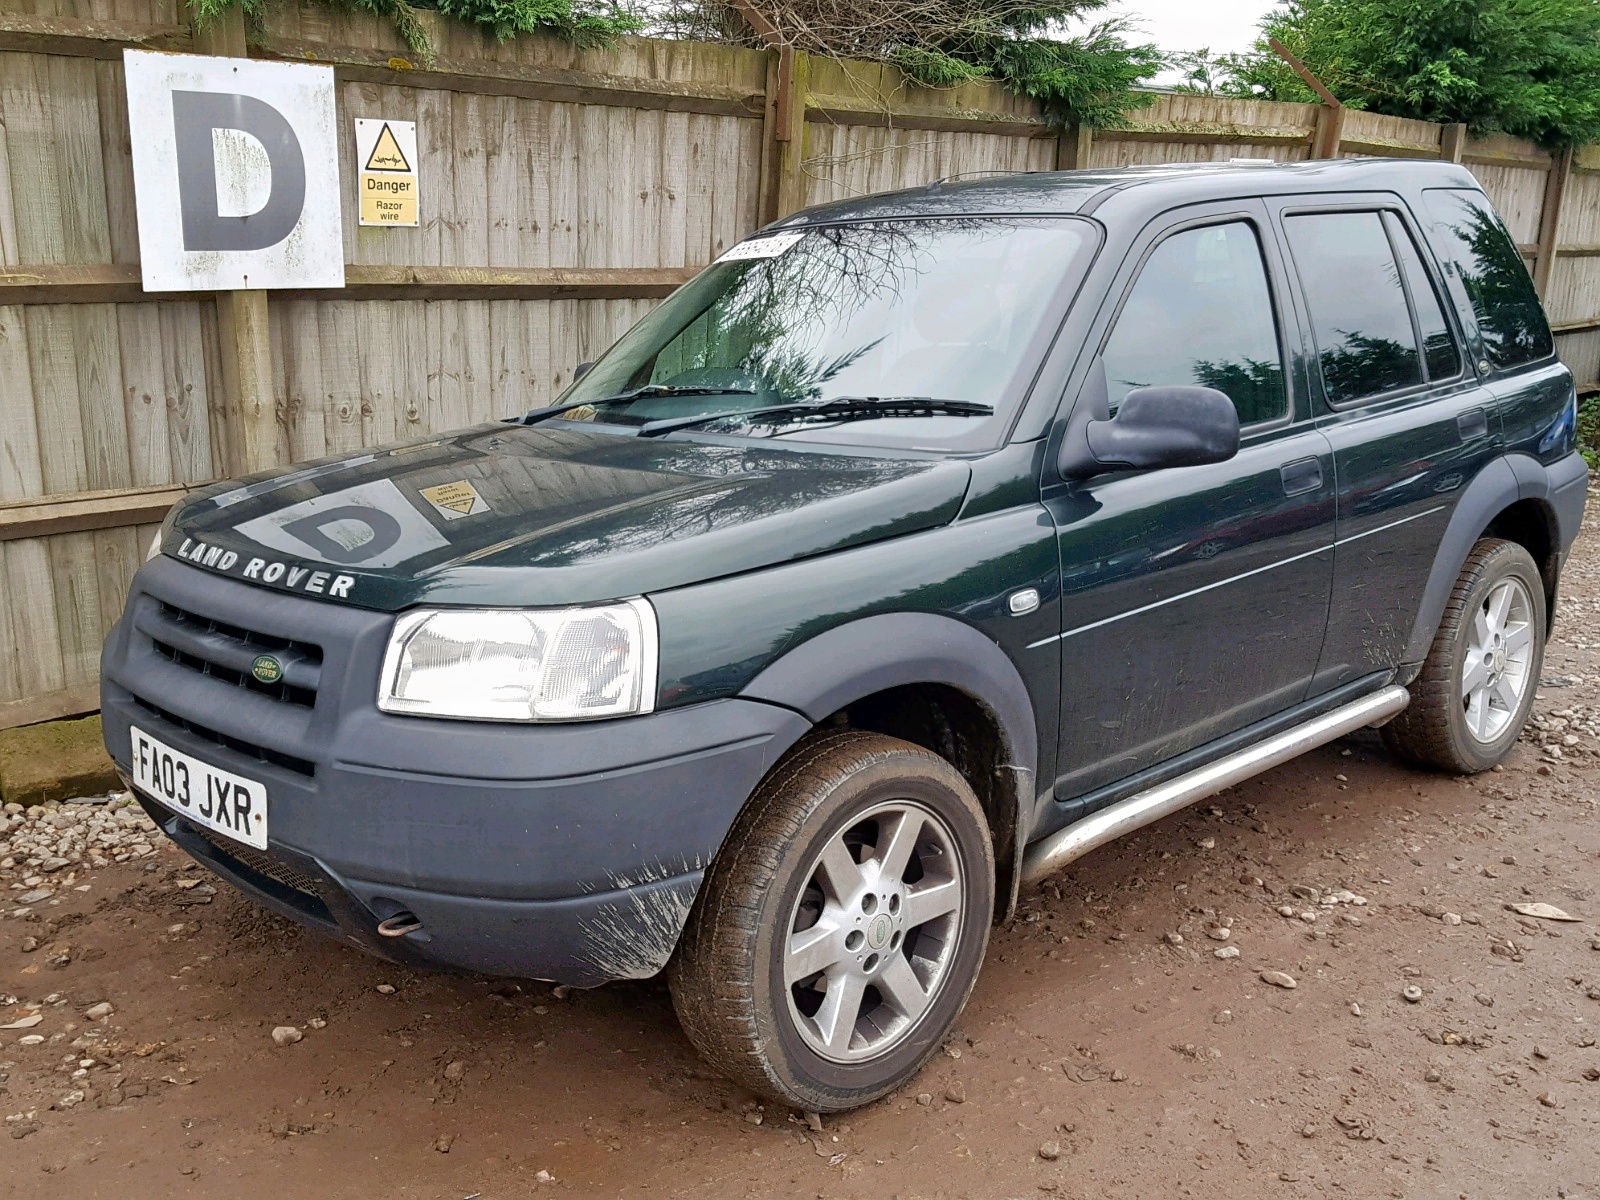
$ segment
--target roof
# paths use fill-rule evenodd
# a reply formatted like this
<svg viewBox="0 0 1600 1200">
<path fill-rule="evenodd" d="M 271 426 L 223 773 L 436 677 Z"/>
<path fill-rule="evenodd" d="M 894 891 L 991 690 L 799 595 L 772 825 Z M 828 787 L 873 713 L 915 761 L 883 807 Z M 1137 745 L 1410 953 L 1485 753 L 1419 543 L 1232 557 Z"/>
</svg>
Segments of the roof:
<svg viewBox="0 0 1600 1200">
<path fill-rule="evenodd" d="M 1236 159 L 1231 161 L 1153 165 L 1076 171 L 994 174 L 965 178 L 957 176 L 922 187 L 849 199 L 808 208 L 777 222 L 777 227 L 914 216 L 996 215 L 1055 215 L 1092 212 L 1113 195 L 1135 191 L 1144 203 L 1166 206 L 1248 196 L 1280 195 L 1302 192 L 1387 190 L 1409 192 L 1421 187 L 1479 187 L 1465 167 L 1438 160 L 1402 159 L 1349 159 L 1286 163 L 1273 161 Z"/>
</svg>

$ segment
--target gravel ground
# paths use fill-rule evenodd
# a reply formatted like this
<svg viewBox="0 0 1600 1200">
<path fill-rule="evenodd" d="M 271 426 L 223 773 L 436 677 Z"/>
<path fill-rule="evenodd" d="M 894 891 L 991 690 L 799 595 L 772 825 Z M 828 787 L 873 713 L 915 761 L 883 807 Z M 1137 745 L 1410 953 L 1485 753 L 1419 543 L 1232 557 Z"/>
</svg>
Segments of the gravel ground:
<svg viewBox="0 0 1600 1200">
<path fill-rule="evenodd" d="M 1570 569 L 1537 717 L 1505 768 L 1466 780 L 1398 768 L 1371 734 L 1335 744 L 1087 858 L 1026 899 L 1016 922 L 995 934 L 983 977 L 955 1035 L 905 1092 L 852 1115 L 819 1119 L 759 1102 L 704 1071 L 675 1027 L 664 988 L 655 982 L 576 992 L 535 984 L 404 972 L 265 915 L 167 846 L 118 798 L 9 812 L 0 839 L 0 1102 L 9 1136 L 0 1196 L 258 1198 L 288 1184 L 299 1198 L 605 1196 L 1025 1197 L 1600 1197 L 1600 818 L 1600 552 L 1591 529 Z M 1554 905 L 1576 921 L 1524 915 L 1509 905 Z"/>
</svg>

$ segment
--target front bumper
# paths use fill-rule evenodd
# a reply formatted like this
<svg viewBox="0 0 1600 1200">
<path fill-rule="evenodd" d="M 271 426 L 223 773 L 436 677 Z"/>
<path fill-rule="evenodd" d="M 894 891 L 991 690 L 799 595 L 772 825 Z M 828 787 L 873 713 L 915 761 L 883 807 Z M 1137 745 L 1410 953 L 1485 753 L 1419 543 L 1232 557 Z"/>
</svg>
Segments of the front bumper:
<svg viewBox="0 0 1600 1200">
<path fill-rule="evenodd" d="M 130 764 L 130 724 L 225 770 L 259 780 L 268 787 L 269 841 L 265 854 L 210 833 L 145 796 L 140 800 L 175 843 L 247 894 L 282 914 L 396 961 L 585 985 L 651 975 L 666 965 L 707 865 L 742 804 L 778 757 L 810 727 L 799 713 L 753 700 L 723 700 L 634 718 L 570 725 L 524 726 L 397 717 L 376 710 L 374 681 L 391 617 L 264 591 L 161 558 L 142 569 L 102 662 L 102 716 L 107 749 L 121 768 Z M 163 654 L 155 637 L 163 604 L 235 627 L 322 646 L 321 684 L 311 705 L 286 705 Z M 402 911 L 416 914 L 422 928 L 397 939 L 378 935 L 377 923 Z"/>
</svg>

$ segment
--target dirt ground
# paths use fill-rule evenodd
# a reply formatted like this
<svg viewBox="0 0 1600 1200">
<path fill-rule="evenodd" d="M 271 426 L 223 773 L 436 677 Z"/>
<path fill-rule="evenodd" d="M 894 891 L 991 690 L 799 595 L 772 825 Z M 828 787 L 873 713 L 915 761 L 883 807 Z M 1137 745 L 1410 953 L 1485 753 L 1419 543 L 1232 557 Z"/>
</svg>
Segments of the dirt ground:
<svg viewBox="0 0 1600 1200">
<path fill-rule="evenodd" d="M 955 1036 L 903 1094 L 812 1129 L 798 1113 L 757 1103 L 699 1066 L 657 982 L 554 995 L 548 986 L 407 973 L 266 916 L 164 847 L 148 862 L 109 866 L 27 918 L 0 901 L 0 991 L 48 1004 L 32 1031 L 0 1031 L 0 1100 L 11 1136 L 0 1138 L 0 1194 L 8 1197 L 499 1198 L 538 1196 L 833 1197 L 1535 1197 L 1600 1198 L 1600 625 L 1600 539 L 1591 528 L 1567 574 L 1559 630 L 1546 662 L 1538 720 L 1504 769 L 1464 781 L 1399 768 L 1370 734 L 1325 749 L 1088 858 L 1026 900 L 1015 924 L 994 934 L 984 974 Z M 1562 924 L 1517 916 L 1507 904 L 1556 904 L 1582 921 Z M 279 1047 L 270 1034 L 280 1024 L 299 1027 L 303 1040 Z M 1266 971 L 1287 972 L 1293 991 L 1262 982 Z M 114 1011 L 98 1021 L 82 1014 L 104 1000 Z"/>
</svg>

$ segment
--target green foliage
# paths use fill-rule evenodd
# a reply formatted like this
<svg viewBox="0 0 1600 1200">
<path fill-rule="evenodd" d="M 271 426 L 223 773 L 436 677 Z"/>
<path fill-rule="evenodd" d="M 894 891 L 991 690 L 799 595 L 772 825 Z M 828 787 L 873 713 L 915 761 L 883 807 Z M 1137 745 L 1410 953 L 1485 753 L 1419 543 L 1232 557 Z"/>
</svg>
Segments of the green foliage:
<svg viewBox="0 0 1600 1200">
<path fill-rule="evenodd" d="M 1079 122 L 1104 128 L 1124 124 L 1126 111 L 1148 105 L 1154 97 L 1133 90 L 1159 72 L 1165 60 L 1155 46 L 1130 44 L 1125 24 L 1117 21 L 1102 22 L 1073 37 L 1059 33 L 1063 22 L 1104 7 L 1106 0 L 1060 0 L 1031 7 L 1019 7 L 1007 0 L 982 0 L 961 6 L 963 18 L 956 27 L 930 31 L 928 42 L 897 47 L 892 58 L 911 78 L 930 86 L 949 86 L 972 78 L 993 77 L 1019 94 L 1037 100 L 1051 119 L 1063 125 Z"/>
<path fill-rule="evenodd" d="M 205 28 L 234 8 L 240 9 L 249 21 L 258 22 L 264 13 L 264 0 L 190 0 L 190 6 L 198 24 Z"/>
<path fill-rule="evenodd" d="M 1063 125 L 1077 122 L 1105 126 L 1123 123 L 1125 111 L 1151 103 L 1152 97 L 1132 90 L 1156 75 L 1164 60 L 1155 46 L 1132 43 L 1126 24 L 1112 20 L 1067 33 L 1108 6 L 1108 0 L 858 0 L 752 0 L 786 43 L 809 54 L 894 63 L 910 78 L 929 87 L 950 88 L 975 80 L 996 79 L 1020 94 L 1038 100 L 1052 120 Z M 637 0 L 649 14 L 649 31 L 660 36 L 757 46 L 765 44 L 727 0 Z"/>
<path fill-rule="evenodd" d="M 1580 403 L 1577 420 L 1577 439 L 1579 448 L 1592 469 L 1600 469 L 1600 395 L 1592 395 Z"/>
<path fill-rule="evenodd" d="M 1464 122 L 1477 131 L 1503 131 L 1556 149 L 1600 138 L 1600 5 L 1593 0 L 1287 0 L 1262 21 L 1262 35 L 1251 52 L 1217 59 L 1212 65 L 1223 78 L 1219 92 L 1310 102 L 1318 98 L 1266 43 L 1275 35 L 1347 106 L 1436 122 Z"/>
<path fill-rule="evenodd" d="M 637 15 L 605 0 L 437 0 L 437 10 L 448 17 L 489 29 L 501 42 L 517 35 L 541 31 L 553 33 L 581 47 L 595 47 L 607 44 L 620 35 L 639 31 L 644 25 Z"/>
<path fill-rule="evenodd" d="M 979 67 L 935 48 L 916 46 L 903 46 L 895 49 L 893 56 L 895 64 L 910 77 L 931 87 L 951 87 L 984 77 L 984 71 Z"/>
<path fill-rule="evenodd" d="M 326 0 L 330 4 L 375 15 L 392 21 L 408 48 L 428 63 L 433 53 L 424 24 L 417 17 L 417 8 L 436 8 L 443 16 L 490 31 L 499 41 L 538 31 L 554 34 L 584 48 L 603 46 L 628 33 L 638 32 L 645 25 L 640 16 L 613 0 L 423 0 L 415 5 L 403 0 Z M 253 23 L 260 23 L 268 0 L 189 0 L 199 22 L 203 25 L 237 7 Z"/>
<path fill-rule="evenodd" d="M 1282 413 L 1287 405 L 1284 375 L 1281 363 L 1245 357 L 1237 361 L 1197 360 L 1193 367 L 1194 378 L 1202 385 L 1221 391 L 1233 401 L 1243 425 L 1270 419 Z"/>
<path fill-rule="evenodd" d="M 432 62 L 432 48 L 425 28 L 417 18 L 415 10 L 406 0 L 329 0 L 347 8 L 368 12 L 391 21 L 409 49 L 426 62 Z M 241 0 L 241 3 L 261 6 L 265 0 Z"/>
<path fill-rule="evenodd" d="M 1229 56 L 1214 56 L 1208 47 L 1193 51 L 1168 54 L 1165 62 L 1168 68 L 1182 72 L 1182 81 L 1174 86 L 1177 91 L 1210 96 L 1222 94 L 1233 78 L 1233 73 L 1229 66 Z"/>
</svg>

